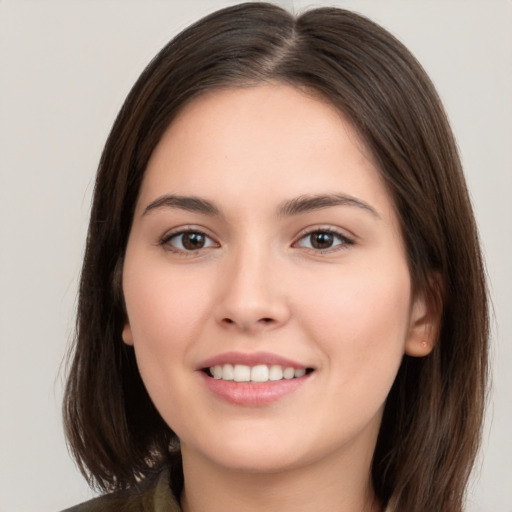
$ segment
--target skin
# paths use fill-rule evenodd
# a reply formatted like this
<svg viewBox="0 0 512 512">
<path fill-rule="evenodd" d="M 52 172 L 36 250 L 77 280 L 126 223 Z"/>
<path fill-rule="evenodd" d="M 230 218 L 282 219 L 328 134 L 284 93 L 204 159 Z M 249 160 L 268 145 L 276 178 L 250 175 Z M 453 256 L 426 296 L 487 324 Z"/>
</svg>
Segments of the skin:
<svg viewBox="0 0 512 512">
<path fill-rule="evenodd" d="M 421 294 L 414 296 L 397 214 L 380 174 L 353 127 L 331 105 L 288 85 L 269 84 L 248 88 L 229 89 L 208 93 L 189 104 L 167 130 L 151 157 L 145 174 L 128 243 L 123 272 L 123 285 L 128 317 L 123 333 L 124 342 L 134 346 L 141 375 L 160 414 L 181 439 L 186 487 L 181 500 L 185 512 L 272 510 L 361 512 L 381 509 L 375 501 L 370 480 L 370 467 L 385 400 L 405 353 L 419 357 L 431 352 L 432 320 Z M 203 360 L 230 351 L 249 353 L 264 351 L 292 359 L 315 370 L 299 388 L 274 402 L 261 406 L 239 406 L 218 398 L 204 384 L 204 374 L 197 369 Z M 283 202 L 318 194 L 342 194 L 365 204 L 339 204 L 288 214 L 281 212 Z M 199 197 L 212 203 L 219 213 L 192 211 L 157 200 L 168 194 Z M 187 251 L 182 231 L 204 232 L 204 247 Z M 335 231 L 330 248 L 318 249 L 312 244 L 328 230 Z"/>
</svg>

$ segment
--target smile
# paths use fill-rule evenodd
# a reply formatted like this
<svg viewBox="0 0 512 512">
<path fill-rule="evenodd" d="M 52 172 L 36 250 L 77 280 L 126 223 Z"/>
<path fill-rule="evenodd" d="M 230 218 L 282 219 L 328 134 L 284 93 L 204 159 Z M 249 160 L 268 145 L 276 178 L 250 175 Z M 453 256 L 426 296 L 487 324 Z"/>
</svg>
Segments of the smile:
<svg viewBox="0 0 512 512">
<path fill-rule="evenodd" d="M 207 372 L 209 376 L 218 380 L 239 382 L 262 383 L 272 381 L 288 380 L 301 377 L 313 370 L 305 368 L 296 368 L 289 366 L 284 366 L 276 364 L 270 365 L 261 364 L 252 366 L 241 364 L 228 364 L 210 366 Z"/>
<path fill-rule="evenodd" d="M 208 390 L 220 400 L 239 406 L 252 407 L 266 406 L 293 394 L 314 376 L 316 368 L 280 355 L 268 352 L 257 352 L 247 353 L 236 351 L 223 353 L 207 359 L 197 366 L 198 374 Z"/>
</svg>

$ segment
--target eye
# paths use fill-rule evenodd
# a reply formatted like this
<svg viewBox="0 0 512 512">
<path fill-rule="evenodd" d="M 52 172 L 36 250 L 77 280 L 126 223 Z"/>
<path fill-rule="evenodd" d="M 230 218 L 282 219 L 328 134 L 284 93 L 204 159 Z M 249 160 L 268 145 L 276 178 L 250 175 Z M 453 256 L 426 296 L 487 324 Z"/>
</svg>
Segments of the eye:
<svg viewBox="0 0 512 512">
<path fill-rule="evenodd" d="M 345 236 L 336 231 L 328 229 L 321 229 L 312 231 L 301 237 L 296 244 L 296 246 L 302 247 L 319 251 L 324 251 L 338 247 L 342 247 L 347 245 L 351 245 L 353 242 Z"/>
<path fill-rule="evenodd" d="M 219 245 L 203 232 L 195 230 L 187 230 L 171 234 L 162 240 L 162 245 L 166 245 L 172 250 L 187 252 L 195 251 L 206 248 L 219 246 Z"/>
</svg>

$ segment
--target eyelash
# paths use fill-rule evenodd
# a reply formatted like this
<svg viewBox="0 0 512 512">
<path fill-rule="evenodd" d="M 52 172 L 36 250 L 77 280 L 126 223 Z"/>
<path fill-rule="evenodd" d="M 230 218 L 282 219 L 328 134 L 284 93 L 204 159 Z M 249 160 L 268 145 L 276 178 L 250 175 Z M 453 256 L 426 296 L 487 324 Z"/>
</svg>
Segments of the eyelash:
<svg viewBox="0 0 512 512">
<path fill-rule="evenodd" d="M 177 254 L 185 256 L 191 256 L 198 253 L 202 249 L 209 249 L 207 248 L 218 246 L 218 243 L 213 240 L 210 236 L 203 231 L 199 229 L 190 228 L 186 228 L 165 235 L 160 242 L 160 245 L 165 246 L 166 249 Z M 206 247 L 202 247 L 195 249 L 183 249 L 173 246 L 170 242 L 174 239 L 181 237 L 188 234 L 191 235 L 198 235 L 203 237 L 213 243 L 212 243 Z M 183 247 L 183 240 L 181 244 Z"/>
<path fill-rule="evenodd" d="M 353 245 L 354 241 L 339 231 L 332 228 L 317 228 L 302 232 L 295 242 L 292 245 L 292 247 L 302 247 L 307 250 L 317 254 L 324 254 L 341 250 L 345 250 L 349 246 Z M 209 235 L 199 229 L 187 228 L 166 235 L 161 239 L 160 244 L 170 251 L 185 256 L 191 256 L 198 253 L 200 250 L 220 246 Z M 189 249 L 174 247 L 170 242 L 174 239 L 188 234 L 191 235 L 198 235 L 212 242 L 205 247 L 201 247 L 194 249 Z M 300 245 L 301 241 L 316 234 L 328 234 L 338 239 L 339 243 L 325 249 L 321 249 L 313 247 L 305 247 Z M 181 244 L 183 245 L 183 240 Z"/>
<path fill-rule="evenodd" d="M 350 246 L 354 244 L 354 240 L 348 237 L 344 234 L 336 229 L 330 228 L 316 228 L 314 229 L 305 231 L 301 233 L 296 242 L 294 242 L 293 246 L 297 246 L 301 241 L 316 234 L 326 234 L 331 235 L 335 238 L 337 238 L 340 243 L 332 246 L 325 249 L 320 249 L 312 247 L 302 247 L 317 254 L 325 254 L 338 251 L 347 249 L 349 245 Z"/>
</svg>

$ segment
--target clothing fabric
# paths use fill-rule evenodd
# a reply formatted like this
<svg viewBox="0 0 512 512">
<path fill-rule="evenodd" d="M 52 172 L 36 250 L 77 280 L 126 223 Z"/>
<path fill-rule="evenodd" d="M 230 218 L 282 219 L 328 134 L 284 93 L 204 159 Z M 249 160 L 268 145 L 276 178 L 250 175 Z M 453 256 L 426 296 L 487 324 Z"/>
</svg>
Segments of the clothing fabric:
<svg viewBox="0 0 512 512">
<path fill-rule="evenodd" d="M 166 470 L 161 473 L 157 479 L 156 479 L 143 489 L 115 493 L 97 498 L 67 509 L 61 512 L 182 512 L 179 503 L 172 493 L 169 484 L 169 472 Z M 385 512 L 392 512 L 389 506 Z"/>
<path fill-rule="evenodd" d="M 181 512 L 180 505 L 172 493 L 169 484 L 169 473 L 166 469 L 154 480 L 140 489 L 135 489 L 127 491 L 119 492 L 99 497 L 67 509 L 61 512 Z"/>
</svg>

